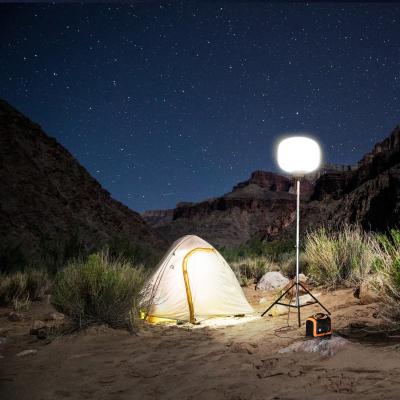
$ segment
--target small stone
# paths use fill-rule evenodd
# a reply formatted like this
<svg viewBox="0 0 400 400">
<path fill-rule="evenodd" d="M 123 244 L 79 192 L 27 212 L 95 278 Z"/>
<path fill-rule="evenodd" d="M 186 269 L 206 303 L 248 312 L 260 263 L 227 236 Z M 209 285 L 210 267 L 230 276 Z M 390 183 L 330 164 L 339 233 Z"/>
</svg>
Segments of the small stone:
<svg viewBox="0 0 400 400">
<path fill-rule="evenodd" d="M 30 349 L 22 351 L 15 356 L 20 357 L 21 357 L 29 355 L 33 355 L 37 353 L 37 350 L 35 349 Z"/>
<path fill-rule="evenodd" d="M 46 328 L 46 324 L 43 321 L 39 320 L 35 320 L 32 325 L 30 331 L 30 335 L 37 335 L 39 331 Z"/>
<path fill-rule="evenodd" d="M 8 320 L 13 322 L 20 321 L 24 320 L 24 315 L 21 313 L 14 312 L 10 312 L 8 316 Z"/>
<path fill-rule="evenodd" d="M 40 330 L 39 328 L 36 335 L 38 339 L 42 340 L 47 338 L 48 331 L 47 328 L 41 328 Z"/>
<path fill-rule="evenodd" d="M 230 349 L 232 353 L 243 353 L 252 354 L 256 352 L 257 350 L 257 345 L 253 344 L 245 343 L 233 343 Z"/>
<path fill-rule="evenodd" d="M 365 280 L 364 280 L 359 287 L 358 298 L 360 299 L 360 303 L 364 305 L 375 303 L 380 301 L 380 297 L 377 290 L 377 286 L 378 288 L 380 283 L 373 277 L 370 278 Z"/>
<path fill-rule="evenodd" d="M 341 337 L 334 337 L 324 339 L 318 338 L 302 341 L 298 341 L 293 343 L 287 347 L 279 350 L 278 353 L 304 352 L 319 353 L 323 356 L 327 357 L 332 356 L 342 349 L 345 346 L 349 343 L 347 340 Z"/>
<path fill-rule="evenodd" d="M 306 283 L 308 279 L 304 274 L 300 273 L 299 276 L 299 281 L 302 283 Z"/>
<path fill-rule="evenodd" d="M 46 314 L 45 319 L 45 321 L 59 321 L 64 319 L 64 314 L 57 312 L 54 312 Z"/>
</svg>

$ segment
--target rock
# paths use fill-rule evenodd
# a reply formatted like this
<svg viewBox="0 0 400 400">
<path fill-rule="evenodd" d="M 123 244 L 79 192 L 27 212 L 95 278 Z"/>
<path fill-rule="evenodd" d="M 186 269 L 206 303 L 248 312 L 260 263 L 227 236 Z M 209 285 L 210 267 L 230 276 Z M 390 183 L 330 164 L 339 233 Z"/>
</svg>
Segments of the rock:
<svg viewBox="0 0 400 400">
<path fill-rule="evenodd" d="M 299 276 L 299 281 L 302 283 L 306 283 L 308 279 L 304 274 L 300 273 Z"/>
<path fill-rule="evenodd" d="M 254 343 L 233 343 L 230 348 L 230 351 L 234 353 L 237 353 L 252 354 L 256 352 L 258 346 Z"/>
<path fill-rule="evenodd" d="M 306 295 L 299 296 L 299 301 L 300 305 L 302 305 L 313 302 L 315 300 L 308 294 L 304 294 Z M 316 299 L 317 298 L 322 294 L 318 293 L 313 293 L 313 295 Z M 295 304 L 295 300 L 294 301 L 293 299 L 292 304 Z"/>
<path fill-rule="evenodd" d="M 22 351 L 15 356 L 19 357 L 23 357 L 29 355 L 34 355 L 38 352 L 37 351 L 36 349 L 30 349 Z"/>
<path fill-rule="evenodd" d="M 275 306 L 271 308 L 272 309 L 268 311 L 268 316 L 270 316 L 274 317 L 287 314 L 289 308 L 282 305 L 275 305 Z"/>
<path fill-rule="evenodd" d="M 31 261 L 40 257 L 43 246 L 50 248 L 57 246 L 74 246 L 75 251 L 98 249 L 115 237 L 128 238 L 130 243 L 150 248 L 163 248 L 166 243 L 153 229 L 148 226 L 138 213 L 114 199 L 62 145 L 44 132 L 38 124 L 34 123 L 3 100 L 0 100 L 0 185 L 1 201 L 0 224 L 0 240 L 4 248 L 18 248 L 18 255 Z"/>
<path fill-rule="evenodd" d="M 36 335 L 38 339 L 42 340 L 47 338 L 48 334 L 48 329 L 47 327 L 45 328 L 38 329 L 37 333 Z"/>
<path fill-rule="evenodd" d="M 365 305 L 373 303 L 380 301 L 380 298 L 378 293 L 377 292 L 376 288 L 379 283 L 374 279 L 376 278 L 371 277 L 371 278 L 364 280 L 359 287 L 359 292 L 357 297 L 360 299 L 360 303 L 364 305 Z"/>
<path fill-rule="evenodd" d="M 15 312 L 10 312 L 8 316 L 8 320 L 14 322 L 21 321 L 25 319 L 25 318 L 24 314 Z"/>
<path fill-rule="evenodd" d="M 47 328 L 46 324 L 42 321 L 40 320 L 35 320 L 32 325 L 30 329 L 30 335 L 37 335 L 39 331 Z"/>
<path fill-rule="evenodd" d="M 278 353 L 303 352 L 310 352 L 319 353 L 323 356 L 332 356 L 340 350 L 349 343 L 346 339 L 338 336 L 333 336 L 330 338 L 322 338 L 324 339 L 317 338 L 306 340 L 296 342 L 285 348 L 279 350 Z"/>
<path fill-rule="evenodd" d="M 57 312 L 47 313 L 46 315 L 44 319 L 46 320 L 44 321 L 60 321 L 64 319 L 64 314 Z"/>
<path fill-rule="evenodd" d="M 280 272 L 276 271 L 273 271 L 265 273 L 257 284 L 256 289 L 259 290 L 277 290 L 281 289 L 287 285 L 289 281 L 286 277 L 283 276 Z"/>
</svg>

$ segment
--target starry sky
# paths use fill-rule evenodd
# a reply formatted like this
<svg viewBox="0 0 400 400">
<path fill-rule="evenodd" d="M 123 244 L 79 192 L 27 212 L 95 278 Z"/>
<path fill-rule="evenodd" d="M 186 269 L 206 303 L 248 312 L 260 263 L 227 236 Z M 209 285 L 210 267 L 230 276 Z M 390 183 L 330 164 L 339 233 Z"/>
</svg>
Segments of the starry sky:
<svg viewBox="0 0 400 400">
<path fill-rule="evenodd" d="M 320 140 L 326 162 L 349 164 L 357 162 L 376 142 L 386 137 L 400 120 L 400 3 L 297 3 L 245 1 L 161 2 L 147 1 L 133 4 L 4 4 L 0 5 L 0 96 L 38 123 L 68 149 L 114 197 L 135 210 L 171 208 L 179 201 L 196 201 L 228 192 L 238 182 L 247 179 L 252 171 L 258 169 L 278 171 L 272 150 L 278 136 L 288 132 L 309 132 Z"/>
</svg>

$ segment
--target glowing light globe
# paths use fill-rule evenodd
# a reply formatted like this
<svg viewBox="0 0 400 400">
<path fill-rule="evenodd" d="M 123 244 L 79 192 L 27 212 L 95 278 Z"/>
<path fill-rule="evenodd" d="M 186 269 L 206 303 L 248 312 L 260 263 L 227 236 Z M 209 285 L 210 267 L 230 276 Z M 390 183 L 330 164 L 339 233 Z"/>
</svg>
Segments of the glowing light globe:
<svg viewBox="0 0 400 400">
<path fill-rule="evenodd" d="M 314 140 L 310 138 L 301 136 L 295 136 L 284 139 L 278 144 L 277 153 L 277 159 L 279 167 L 286 172 L 295 175 L 302 175 L 313 172 L 319 167 L 321 160 L 321 152 L 319 144 Z"/>
</svg>

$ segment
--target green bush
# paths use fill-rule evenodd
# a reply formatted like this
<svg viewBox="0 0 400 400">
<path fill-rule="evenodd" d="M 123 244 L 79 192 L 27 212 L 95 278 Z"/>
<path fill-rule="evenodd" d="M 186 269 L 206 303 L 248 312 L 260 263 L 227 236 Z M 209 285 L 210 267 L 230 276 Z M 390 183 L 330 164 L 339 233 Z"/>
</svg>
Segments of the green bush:
<svg viewBox="0 0 400 400">
<path fill-rule="evenodd" d="M 32 301 L 41 299 L 49 288 L 49 281 L 47 273 L 41 270 L 28 269 L 27 271 L 23 272 L 19 271 L 11 274 L 2 274 L 0 284 L 0 305 L 7 306 L 13 304 L 15 308 L 19 308 L 18 305 L 24 305 L 25 308 Z"/>
<path fill-rule="evenodd" d="M 266 257 L 261 256 L 259 257 L 252 257 L 242 258 L 236 261 L 231 262 L 230 266 L 234 272 L 241 286 L 246 286 L 252 283 L 258 282 L 265 273 L 272 270 L 276 270 L 279 268 L 270 259 Z"/>
<path fill-rule="evenodd" d="M 277 264 L 279 265 L 279 269 L 282 274 L 289 278 L 293 278 L 296 274 L 296 252 L 291 252 L 289 253 L 283 253 L 278 257 Z M 302 251 L 300 252 L 299 267 L 300 273 L 306 273 L 308 266 L 308 262 L 306 254 Z"/>
<path fill-rule="evenodd" d="M 370 272 L 376 256 L 373 249 L 375 240 L 373 236 L 362 231 L 360 227 L 356 226 L 345 225 L 337 230 L 329 230 L 322 227 L 310 232 L 306 235 L 305 246 L 305 255 L 308 263 L 307 270 L 307 274 L 315 283 L 329 287 L 334 288 L 339 285 L 351 286 L 359 284 Z"/>
<path fill-rule="evenodd" d="M 282 253 L 295 253 L 294 239 L 290 238 L 284 238 L 277 240 L 268 242 L 255 238 L 253 238 L 244 244 L 234 247 L 224 247 L 220 249 L 221 253 L 228 262 L 237 261 L 244 258 L 249 258 L 266 257 L 275 262 L 278 262 Z"/>
<path fill-rule="evenodd" d="M 52 303 L 57 310 L 69 316 L 77 326 L 82 327 L 92 324 L 105 323 L 113 327 L 127 326 L 133 328 L 138 311 L 137 307 L 142 289 L 147 278 L 147 274 L 142 267 L 136 267 L 129 261 L 125 259 L 112 257 L 105 252 L 90 255 L 87 260 L 73 261 L 57 274 L 53 287 L 52 296 Z"/>
<path fill-rule="evenodd" d="M 376 257 L 374 264 L 374 268 L 377 278 L 375 288 L 383 302 L 384 306 L 384 315 L 393 320 L 400 321 L 400 311 L 399 307 L 400 303 L 400 230 L 392 229 L 387 235 L 381 234 L 377 235 L 377 239 L 374 245 L 374 250 Z"/>
</svg>

